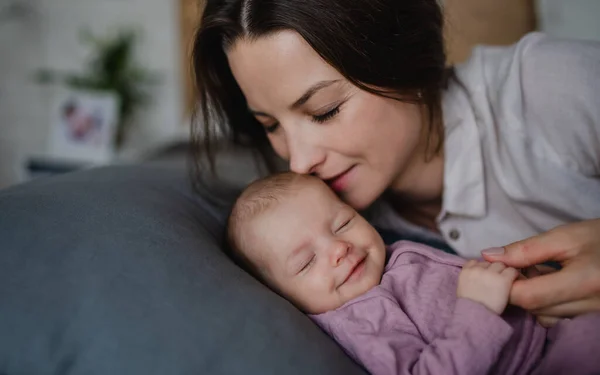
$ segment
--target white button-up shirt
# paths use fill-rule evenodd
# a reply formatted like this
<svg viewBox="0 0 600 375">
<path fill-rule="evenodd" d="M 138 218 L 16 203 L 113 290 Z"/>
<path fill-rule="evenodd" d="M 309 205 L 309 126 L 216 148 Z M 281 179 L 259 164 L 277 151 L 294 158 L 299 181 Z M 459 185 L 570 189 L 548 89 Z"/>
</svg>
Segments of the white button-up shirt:
<svg viewBox="0 0 600 375">
<path fill-rule="evenodd" d="M 503 245 L 535 235 L 566 223 L 600 217 L 600 43 L 557 39 L 533 32 L 511 47 L 477 47 L 468 62 L 456 68 L 459 84 L 453 80 L 444 96 L 443 106 L 446 135 L 444 150 L 445 159 L 443 205 L 437 221 L 442 238 L 463 257 L 479 257 L 481 249 Z M 372 213 L 373 223 L 387 229 L 430 237 L 441 236 L 417 227 L 400 218 L 385 202 L 377 202 Z"/>
</svg>

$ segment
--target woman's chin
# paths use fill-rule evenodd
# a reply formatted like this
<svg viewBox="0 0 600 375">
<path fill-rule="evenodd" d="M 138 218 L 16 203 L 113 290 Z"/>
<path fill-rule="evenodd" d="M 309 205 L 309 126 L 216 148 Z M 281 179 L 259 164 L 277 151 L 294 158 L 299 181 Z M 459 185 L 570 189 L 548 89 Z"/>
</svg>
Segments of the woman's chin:
<svg viewBox="0 0 600 375">
<path fill-rule="evenodd" d="M 360 165 L 353 168 L 351 179 L 349 179 L 348 183 L 342 190 L 337 192 L 338 196 L 346 203 L 358 211 L 366 209 L 384 192 L 387 187 L 387 181 L 377 174 L 373 173 L 367 169 L 360 166 Z"/>
<path fill-rule="evenodd" d="M 367 208 L 376 200 L 377 196 L 368 196 L 359 192 L 350 192 L 346 193 L 341 193 L 340 195 L 341 199 L 353 208 L 358 211 L 363 210 Z"/>
</svg>

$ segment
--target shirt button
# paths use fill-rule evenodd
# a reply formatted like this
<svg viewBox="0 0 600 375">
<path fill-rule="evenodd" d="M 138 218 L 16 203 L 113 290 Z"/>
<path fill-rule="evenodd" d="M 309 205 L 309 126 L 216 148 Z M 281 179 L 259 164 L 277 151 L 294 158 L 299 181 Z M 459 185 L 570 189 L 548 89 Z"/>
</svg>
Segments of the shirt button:
<svg viewBox="0 0 600 375">
<path fill-rule="evenodd" d="M 460 232 L 456 229 L 452 229 L 451 231 L 450 229 L 449 235 L 450 239 L 454 240 L 458 240 L 460 237 Z"/>
</svg>

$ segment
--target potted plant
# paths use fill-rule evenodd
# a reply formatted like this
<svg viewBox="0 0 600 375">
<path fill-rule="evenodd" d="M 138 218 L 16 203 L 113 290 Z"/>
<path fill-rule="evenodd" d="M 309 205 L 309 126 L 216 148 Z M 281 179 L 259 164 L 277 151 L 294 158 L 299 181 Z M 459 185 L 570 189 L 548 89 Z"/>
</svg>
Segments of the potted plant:
<svg viewBox="0 0 600 375">
<path fill-rule="evenodd" d="M 37 78 L 40 83 L 61 83 L 75 89 L 110 91 L 114 92 L 119 100 L 119 118 L 115 135 L 114 144 L 117 149 L 123 144 L 128 130 L 131 125 L 138 110 L 150 102 L 150 86 L 158 82 L 158 76 L 139 65 L 134 58 L 135 47 L 140 35 L 131 29 L 120 29 L 116 34 L 101 38 L 94 35 L 88 31 L 81 33 L 81 39 L 93 49 L 92 56 L 84 70 L 80 72 L 64 72 L 48 69 L 44 69 L 38 72 Z"/>
</svg>

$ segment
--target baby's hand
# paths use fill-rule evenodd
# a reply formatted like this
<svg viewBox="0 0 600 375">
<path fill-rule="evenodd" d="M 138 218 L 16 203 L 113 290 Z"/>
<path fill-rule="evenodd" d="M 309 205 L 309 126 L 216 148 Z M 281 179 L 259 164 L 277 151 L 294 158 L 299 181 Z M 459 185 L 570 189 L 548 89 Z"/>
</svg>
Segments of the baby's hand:
<svg viewBox="0 0 600 375">
<path fill-rule="evenodd" d="M 498 262 L 493 263 L 470 260 L 464 265 L 459 277 L 457 291 L 457 296 L 479 302 L 495 313 L 500 314 L 503 312 L 507 305 L 511 288 L 513 283 L 520 273 L 515 269 Z"/>
</svg>

